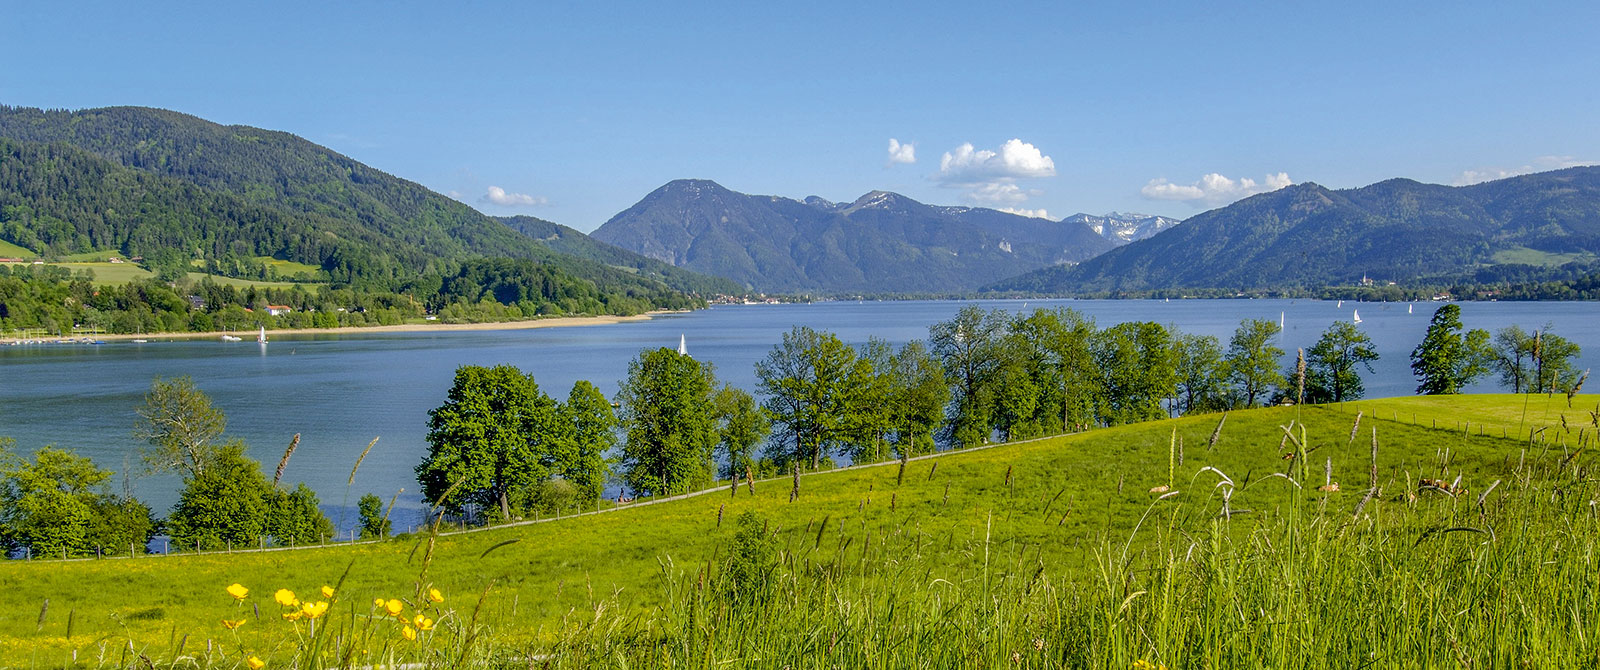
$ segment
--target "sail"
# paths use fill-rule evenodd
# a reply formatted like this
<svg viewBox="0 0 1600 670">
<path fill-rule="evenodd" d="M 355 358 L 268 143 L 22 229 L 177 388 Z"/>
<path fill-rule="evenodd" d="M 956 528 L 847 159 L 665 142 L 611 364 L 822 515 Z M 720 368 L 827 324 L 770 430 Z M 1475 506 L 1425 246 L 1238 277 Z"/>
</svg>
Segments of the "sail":
<svg viewBox="0 0 1600 670">
<path fill-rule="evenodd" d="M 1359 324 L 1363 322 L 1359 314 L 1359 310 L 1353 310 L 1353 323 Z"/>
<path fill-rule="evenodd" d="M 265 333 L 264 326 L 261 326 L 258 335 L 257 341 L 261 343 L 267 343 L 267 337 Z"/>
<path fill-rule="evenodd" d="M 680 342 L 678 348 L 678 353 L 681 355 L 687 355 L 686 344 L 686 338 L 684 334 L 680 334 Z"/>
</svg>

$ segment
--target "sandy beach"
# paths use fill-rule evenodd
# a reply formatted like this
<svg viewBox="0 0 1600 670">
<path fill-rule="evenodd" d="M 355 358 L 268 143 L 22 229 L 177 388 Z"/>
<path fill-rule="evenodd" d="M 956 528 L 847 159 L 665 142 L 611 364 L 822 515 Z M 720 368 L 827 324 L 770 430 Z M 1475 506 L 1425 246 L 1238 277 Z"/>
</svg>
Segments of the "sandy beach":
<svg viewBox="0 0 1600 670">
<path fill-rule="evenodd" d="M 645 320 L 671 311 L 655 311 L 633 316 L 592 316 L 556 317 L 519 321 L 483 323 L 449 324 L 434 322 L 381 326 L 268 330 L 269 336 L 304 334 L 343 334 L 517 330 L 538 328 L 604 325 Z M 107 341 L 123 341 L 141 339 L 154 341 L 163 340 L 217 338 L 224 333 L 215 332 L 74 335 L 42 338 L 46 341 L 85 339 Z M 247 339 L 255 339 L 254 330 L 228 333 Z M 0 338 L 0 346 L 15 342 L 18 338 Z"/>
</svg>

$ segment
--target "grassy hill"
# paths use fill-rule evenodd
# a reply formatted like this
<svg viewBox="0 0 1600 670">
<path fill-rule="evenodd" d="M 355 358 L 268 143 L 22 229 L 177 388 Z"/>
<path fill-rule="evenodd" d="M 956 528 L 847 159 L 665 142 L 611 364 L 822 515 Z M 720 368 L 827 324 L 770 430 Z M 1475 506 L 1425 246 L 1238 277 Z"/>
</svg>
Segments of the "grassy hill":
<svg viewBox="0 0 1600 670">
<path fill-rule="evenodd" d="M 901 467 L 893 463 L 806 475 L 792 503 L 789 479 L 613 511 L 514 527 L 330 548 L 70 562 L 8 562 L 0 570 L 0 655 L 12 662 L 56 668 L 76 650 L 80 659 L 127 647 L 156 660 L 186 655 L 231 668 L 240 649 L 287 666 L 307 628 L 280 620 L 271 593 L 282 586 L 312 598 L 321 584 L 339 585 L 340 598 L 325 621 L 385 659 L 419 660 L 433 667 L 526 667 L 528 655 L 555 661 L 550 667 L 906 667 L 1127 667 L 1142 658 L 1171 667 L 1266 667 L 1492 665 L 1597 657 L 1597 640 L 1574 634 L 1595 626 L 1600 529 L 1588 507 L 1596 495 L 1591 456 L 1571 450 L 1595 436 L 1588 411 L 1600 397 L 1559 398 L 1507 396 L 1381 400 L 1341 406 L 1262 409 L 1198 416 L 927 457 Z M 1545 431 L 1539 443 L 1431 426 L 1433 417 L 1513 426 L 1525 400 Z M 404 609 L 437 616 L 441 627 L 416 642 L 403 641 L 372 603 L 375 598 L 404 598 Z M 743 563 L 766 560 L 775 587 L 727 590 Z M 1420 477 L 1458 481 L 1471 492 L 1450 493 L 1416 486 Z M 1365 496 L 1375 428 L 1379 495 Z M 239 605 L 222 590 L 236 581 L 252 591 Z M 1343 490 L 1320 492 L 1326 465 Z M 442 590 L 443 604 L 419 597 L 430 586 Z M 1308 439 L 1302 449 L 1284 435 L 1288 426 Z M 227 631 L 219 622 L 243 617 L 247 624 Z"/>
</svg>

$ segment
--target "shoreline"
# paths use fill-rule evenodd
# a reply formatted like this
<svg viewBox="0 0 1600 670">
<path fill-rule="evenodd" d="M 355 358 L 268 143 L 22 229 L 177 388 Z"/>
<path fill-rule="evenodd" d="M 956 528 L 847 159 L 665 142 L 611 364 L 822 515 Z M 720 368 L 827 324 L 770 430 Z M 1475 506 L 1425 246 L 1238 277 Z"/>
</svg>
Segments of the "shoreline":
<svg viewBox="0 0 1600 670">
<path fill-rule="evenodd" d="M 291 335 L 395 333 L 520 330 L 542 328 L 606 325 L 649 320 L 658 315 L 680 313 L 676 310 L 657 310 L 630 316 L 568 316 L 516 321 L 452 324 L 433 322 L 378 326 L 348 326 L 332 328 L 300 328 L 268 330 L 269 338 L 275 335 Z M 72 335 L 52 336 L 30 341 L 53 342 L 69 340 L 127 341 L 139 339 L 154 341 L 161 340 L 185 340 L 219 338 L 226 333 L 254 341 L 254 333 L 247 331 L 226 332 L 222 331 L 169 333 Z M 0 345 L 9 345 L 22 340 L 13 337 L 0 338 Z"/>
</svg>

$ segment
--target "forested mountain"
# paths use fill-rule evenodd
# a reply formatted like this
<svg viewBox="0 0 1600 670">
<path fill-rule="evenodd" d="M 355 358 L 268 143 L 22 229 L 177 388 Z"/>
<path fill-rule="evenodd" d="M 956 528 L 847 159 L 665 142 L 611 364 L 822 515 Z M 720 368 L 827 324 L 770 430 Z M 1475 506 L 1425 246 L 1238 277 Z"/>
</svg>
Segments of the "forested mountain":
<svg viewBox="0 0 1600 670">
<path fill-rule="evenodd" d="M 109 249 L 131 256 L 171 259 L 180 266 L 199 259 L 224 274 L 250 257 L 265 256 L 318 266 L 329 281 L 389 290 L 433 285 L 457 273 L 471 259 L 504 258 L 531 261 L 554 270 L 543 281 L 591 283 L 571 290 L 681 306 L 690 303 L 657 277 L 595 260 L 562 254 L 461 203 L 290 134 L 242 126 L 223 126 L 172 111 L 132 107 L 60 111 L 0 106 L 1 180 L 0 238 L 50 256 Z"/>
<path fill-rule="evenodd" d="M 1491 267 L 1592 262 L 1600 249 L 1600 167 L 1579 167 L 1459 187 L 1425 184 L 1406 179 L 1392 179 L 1362 188 L 1334 191 L 1313 183 L 1301 183 L 1198 215 L 1169 230 L 1072 267 L 1048 268 L 993 284 L 994 290 L 1075 293 L 1160 290 L 1173 288 L 1266 289 L 1350 284 L 1366 277 L 1378 282 L 1408 283 L 1431 278 L 1462 276 Z"/>
<path fill-rule="evenodd" d="M 564 255 L 599 262 L 613 267 L 629 269 L 644 277 L 655 279 L 676 290 L 702 295 L 731 295 L 743 293 L 744 289 L 740 284 L 729 279 L 694 272 L 596 240 L 581 232 L 567 226 L 531 216 L 496 217 L 506 225 L 554 251 Z"/>
<path fill-rule="evenodd" d="M 708 180 L 673 180 L 591 233 L 593 238 L 687 269 L 733 279 L 757 290 L 845 292 L 962 292 L 1025 270 L 1086 259 L 1113 245 L 1083 225 L 1014 215 L 983 208 L 929 206 L 891 192 L 874 191 L 851 203 L 834 203 L 814 196 L 803 200 L 737 193 Z"/>
</svg>

